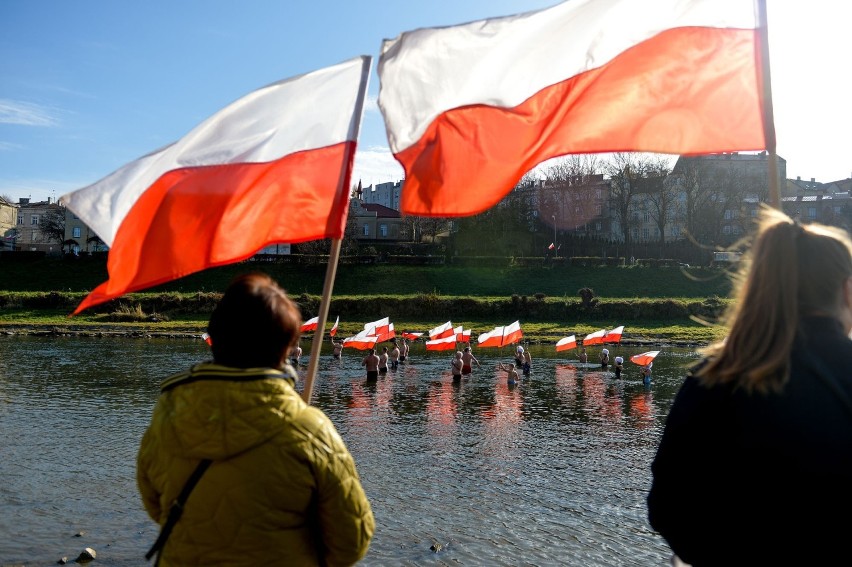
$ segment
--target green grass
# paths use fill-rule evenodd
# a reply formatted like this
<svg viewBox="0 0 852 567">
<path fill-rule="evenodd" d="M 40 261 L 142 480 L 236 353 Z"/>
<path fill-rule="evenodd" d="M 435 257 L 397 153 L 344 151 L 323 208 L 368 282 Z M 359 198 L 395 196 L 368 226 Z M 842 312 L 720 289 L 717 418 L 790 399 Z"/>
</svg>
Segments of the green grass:
<svg viewBox="0 0 852 567">
<path fill-rule="evenodd" d="M 591 287 L 600 298 L 694 298 L 715 296 L 726 297 L 730 291 L 730 282 L 724 271 L 710 268 L 590 267 L 529 268 L 519 267 L 496 268 L 441 266 L 341 265 L 337 270 L 334 286 L 334 296 L 398 295 L 435 294 L 445 296 L 505 297 L 514 294 L 531 296 L 540 292 L 550 297 L 576 298 L 579 288 Z M 50 259 L 21 262 L 3 259 L 0 263 L 0 291 L 69 291 L 88 292 L 108 278 L 105 262 L 99 259 L 62 260 Z M 222 292 L 235 275 L 252 270 L 263 271 L 275 278 L 291 295 L 306 294 L 321 295 L 326 269 L 324 265 L 316 266 L 272 263 L 244 262 L 205 271 L 147 290 L 151 292 L 173 291 L 186 293 L 200 291 Z"/>
<path fill-rule="evenodd" d="M 688 304 L 706 298 L 728 297 L 731 282 L 723 270 L 637 267 L 469 268 L 446 266 L 343 265 L 338 268 L 329 320 L 342 313 L 340 336 L 350 336 L 361 330 L 364 322 L 391 315 L 397 330 L 427 331 L 449 319 L 474 331 L 475 335 L 520 318 L 526 337 L 533 342 L 553 342 L 572 333 L 579 338 L 592 331 L 625 324 L 625 338 L 705 344 L 722 338 L 722 329 L 699 324 L 687 317 L 675 316 L 658 320 L 654 313 L 666 313 L 653 305 L 653 299 Z M 129 295 L 108 310 L 92 309 L 70 319 L 68 315 L 89 291 L 107 279 L 105 261 L 84 258 L 76 261 L 50 259 L 22 262 L 4 260 L 0 261 L 0 299 L 8 291 L 5 304 L 0 300 L 0 327 L 10 330 L 32 327 L 75 330 L 104 328 L 167 332 L 204 332 L 215 293 L 221 292 L 235 275 L 256 269 L 270 274 L 301 304 L 317 306 L 325 276 L 326 266 L 313 266 L 247 262 L 204 271 L 174 282 Z M 579 303 L 578 289 L 591 287 L 604 308 L 589 313 L 569 306 Z M 178 308 L 164 310 L 150 305 L 164 305 L 155 298 L 165 293 L 173 295 L 168 303 Z M 475 298 L 488 303 L 474 316 L 474 307 L 463 298 Z M 40 296 L 35 309 L 27 298 Z M 546 296 L 542 305 L 535 298 L 537 293 Z M 428 308 L 411 310 L 419 304 Z"/>
</svg>

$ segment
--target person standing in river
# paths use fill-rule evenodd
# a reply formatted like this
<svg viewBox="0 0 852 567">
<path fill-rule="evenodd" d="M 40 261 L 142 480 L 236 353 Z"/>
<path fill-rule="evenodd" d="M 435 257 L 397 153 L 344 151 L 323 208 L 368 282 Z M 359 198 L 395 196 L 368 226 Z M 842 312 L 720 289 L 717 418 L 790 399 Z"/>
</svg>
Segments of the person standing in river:
<svg viewBox="0 0 852 567">
<path fill-rule="evenodd" d="M 201 363 L 163 381 L 149 427 L 144 433 L 137 456 L 137 483 L 146 512 L 161 526 L 167 522 L 176 499 L 194 471 L 202 473 L 182 509 L 182 514 L 157 555 L 158 565 L 353 565 L 365 556 L 375 529 L 375 520 L 351 455 L 331 420 L 318 408 L 306 404 L 295 389 L 296 373 L 287 360 L 290 349 L 298 343 L 301 317 L 297 306 L 271 278 L 263 274 L 240 275 L 230 284 L 211 315 L 208 327 L 214 361 Z"/>
<path fill-rule="evenodd" d="M 845 230 L 817 224 L 799 224 L 780 211 L 766 208 L 761 213 L 753 248 L 741 259 L 733 300 L 725 317 L 729 330 L 726 339 L 703 350 L 705 358 L 690 370 L 671 407 L 652 467 L 652 483 L 647 499 L 649 524 L 663 536 L 678 559 L 694 565 L 831 565 L 848 555 L 849 522 L 841 520 L 852 505 L 852 325 L 852 241 Z"/>
</svg>

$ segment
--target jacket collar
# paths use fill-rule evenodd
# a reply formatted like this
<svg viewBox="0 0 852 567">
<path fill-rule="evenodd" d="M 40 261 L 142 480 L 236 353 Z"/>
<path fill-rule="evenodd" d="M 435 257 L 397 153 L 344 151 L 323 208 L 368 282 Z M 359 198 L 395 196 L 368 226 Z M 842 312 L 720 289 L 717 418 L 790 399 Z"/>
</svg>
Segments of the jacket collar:
<svg viewBox="0 0 852 567">
<path fill-rule="evenodd" d="M 289 363 L 285 363 L 281 369 L 267 368 L 237 368 L 220 365 L 210 362 L 203 362 L 195 365 L 185 372 L 174 375 L 164 380 L 159 387 L 162 393 L 184 384 L 200 381 L 219 381 L 242 382 L 270 379 L 282 379 L 288 382 L 294 388 L 298 377 L 295 370 Z"/>
</svg>

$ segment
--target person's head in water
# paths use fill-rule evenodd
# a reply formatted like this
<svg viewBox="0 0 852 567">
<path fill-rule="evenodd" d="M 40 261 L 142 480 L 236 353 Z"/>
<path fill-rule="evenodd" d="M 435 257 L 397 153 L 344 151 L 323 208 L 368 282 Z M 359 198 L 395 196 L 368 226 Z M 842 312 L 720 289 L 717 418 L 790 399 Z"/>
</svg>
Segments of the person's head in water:
<svg viewBox="0 0 852 567">
<path fill-rule="evenodd" d="M 284 290 L 269 276 L 257 272 L 237 276 L 228 287 L 211 315 L 207 330 L 212 342 L 211 348 L 215 363 L 238 368 L 272 367 L 277 369 L 284 363 L 289 352 L 298 345 L 300 334 L 301 314 L 296 304 L 288 298 Z"/>
</svg>

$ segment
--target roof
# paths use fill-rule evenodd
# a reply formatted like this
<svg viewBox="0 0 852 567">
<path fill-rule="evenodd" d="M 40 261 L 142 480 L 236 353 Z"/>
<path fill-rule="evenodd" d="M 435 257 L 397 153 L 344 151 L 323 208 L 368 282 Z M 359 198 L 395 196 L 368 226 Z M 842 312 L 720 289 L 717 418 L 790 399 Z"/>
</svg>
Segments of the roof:
<svg viewBox="0 0 852 567">
<path fill-rule="evenodd" d="M 383 205 L 370 203 L 361 203 L 361 207 L 365 210 L 376 214 L 376 218 L 401 218 L 401 215 L 399 211 L 392 209 Z"/>
</svg>

